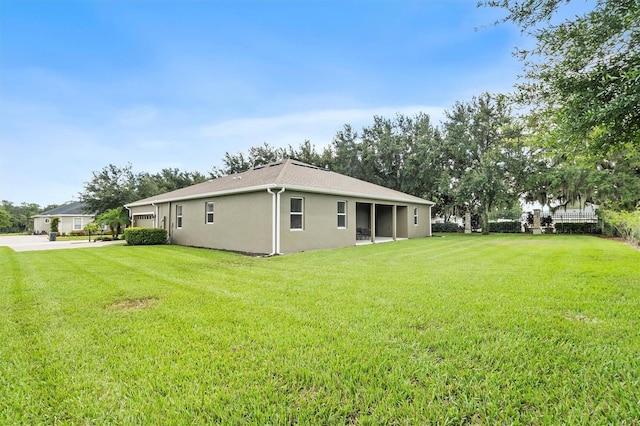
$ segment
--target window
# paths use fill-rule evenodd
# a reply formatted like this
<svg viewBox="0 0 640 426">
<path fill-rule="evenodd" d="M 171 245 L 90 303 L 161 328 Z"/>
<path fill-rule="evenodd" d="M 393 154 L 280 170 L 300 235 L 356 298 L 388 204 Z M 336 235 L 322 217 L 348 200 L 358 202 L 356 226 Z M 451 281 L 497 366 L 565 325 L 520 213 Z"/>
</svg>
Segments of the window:
<svg viewBox="0 0 640 426">
<path fill-rule="evenodd" d="M 206 223 L 210 224 L 214 223 L 214 202 L 207 202 L 205 203 Z"/>
<path fill-rule="evenodd" d="M 182 205 L 176 205 L 176 227 L 177 229 L 181 229 L 182 228 L 183 220 L 183 216 Z"/>
<path fill-rule="evenodd" d="M 346 201 L 338 201 L 337 204 L 337 224 L 338 228 L 346 228 L 347 223 L 346 208 Z"/>
<path fill-rule="evenodd" d="M 73 229 L 76 230 L 82 230 L 82 218 L 78 217 L 74 218 L 73 219 Z"/>
<path fill-rule="evenodd" d="M 290 230 L 303 230 L 303 206 L 304 202 L 303 198 L 290 198 Z"/>
<path fill-rule="evenodd" d="M 416 227 L 418 224 L 418 207 L 414 207 L 413 210 L 413 223 Z"/>
</svg>

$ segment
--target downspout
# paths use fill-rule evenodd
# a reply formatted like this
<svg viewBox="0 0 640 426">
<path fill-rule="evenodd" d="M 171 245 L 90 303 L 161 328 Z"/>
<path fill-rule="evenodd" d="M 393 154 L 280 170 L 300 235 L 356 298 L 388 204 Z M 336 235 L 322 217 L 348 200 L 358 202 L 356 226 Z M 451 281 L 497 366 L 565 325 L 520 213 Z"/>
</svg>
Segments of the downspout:
<svg viewBox="0 0 640 426">
<path fill-rule="evenodd" d="M 280 196 L 285 190 L 284 186 L 279 192 L 275 193 L 270 189 L 272 188 L 267 188 L 267 192 L 272 195 L 272 252 L 267 256 L 272 256 L 280 254 L 280 233 L 281 223 L 280 219 L 281 205 L 281 198 Z"/>
<path fill-rule="evenodd" d="M 286 187 L 282 187 L 280 191 L 276 195 L 276 210 L 277 224 L 276 247 L 276 253 L 281 255 L 281 220 L 280 216 L 281 210 L 281 194 L 285 191 Z"/>
<path fill-rule="evenodd" d="M 168 204 L 168 243 L 172 245 L 172 204 L 170 201 Z"/>
<path fill-rule="evenodd" d="M 277 252 L 277 245 L 276 241 L 277 235 L 277 219 L 276 215 L 277 209 L 277 198 L 275 193 L 271 191 L 271 188 L 267 188 L 267 192 L 272 195 L 272 252 L 267 256 L 274 256 Z"/>
</svg>

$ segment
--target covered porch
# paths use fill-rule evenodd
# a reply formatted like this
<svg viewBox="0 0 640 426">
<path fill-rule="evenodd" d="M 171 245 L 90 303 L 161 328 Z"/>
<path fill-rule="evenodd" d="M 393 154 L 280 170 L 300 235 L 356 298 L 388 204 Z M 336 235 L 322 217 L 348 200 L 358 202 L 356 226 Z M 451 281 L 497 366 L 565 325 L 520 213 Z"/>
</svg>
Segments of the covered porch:
<svg viewBox="0 0 640 426">
<path fill-rule="evenodd" d="M 404 205 L 371 203 L 364 203 L 356 202 L 356 245 L 360 245 L 386 242 L 400 240 L 408 238 L 408 206 Z"/>
</svg>

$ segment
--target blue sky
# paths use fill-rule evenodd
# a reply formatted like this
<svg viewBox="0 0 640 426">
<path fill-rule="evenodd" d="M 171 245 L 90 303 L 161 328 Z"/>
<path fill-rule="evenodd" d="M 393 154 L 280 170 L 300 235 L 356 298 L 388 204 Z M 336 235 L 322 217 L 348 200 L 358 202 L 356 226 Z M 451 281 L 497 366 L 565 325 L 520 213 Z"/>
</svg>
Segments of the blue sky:
<svg viewBox="0 0 640 426">
<path fill-rule="evenodd" d="M 265 142 L 275 146 L 297 146 L 307 138 L 319 148 L 329 143 L 346 122 L 358 129 L 370 124 L 374 115 L 428 113 L 437 124 L 452 103 L 486 92 L 510 92 L 522 65 L 511 56 L 515 47 L 527 43 L 511 25 L 492 26 L 498 11 L 476 8 L 476 0 L 272 1 L 155 1 L 28 1 L 4 0 L 0 2 L 0 199 L 44 205 L 76 199 L 93 172 L 111 163 L 121 166 L 130 162 L 136 172 L 155 172 L 165 167 L 208 173 L 213 166 L 220 166 L 225 152 L 235 153 Z"/>
</svg>

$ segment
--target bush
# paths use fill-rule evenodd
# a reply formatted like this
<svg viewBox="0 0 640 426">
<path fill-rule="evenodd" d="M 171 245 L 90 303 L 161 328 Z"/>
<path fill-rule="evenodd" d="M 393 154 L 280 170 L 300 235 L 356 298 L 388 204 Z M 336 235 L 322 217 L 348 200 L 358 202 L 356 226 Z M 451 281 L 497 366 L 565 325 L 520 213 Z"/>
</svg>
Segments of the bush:
<svg viewBox="0 0 640 426">
<path fill-rule="evenodd" d="M 75 230 L 69 233 L 70 236 L 85 236 L 88 235 L 84 232 L 86 231 Z"/>
<path fill-rule="evenodd" d="M 489 222 L 489 232 L 498 233 L 518 233 L 522 232 L 521 223 L 520 221 L 506 221 L 502 222 Z"/>
<path fill-rule="evenodd" d="M 628 212 L 618 212 L 609 210 L 605 210 L 599 213 L 603 214 L 605 220 L 627 241 L 633 244 L 640 246 L 640 207 L 634 211 Z"/>
<path fill-rule="evenodd" d="M 432 223 L 432 232 L 445 233 L 451 233 L 462 232 L 463 228 L 452 222 L 448 222 L 444 223 Z"/>
<path fill-rule="evenodd" d="M 556 222 L 555 226 L 555 230 L 557 234 L 597 234 L 602 233 L 597 223 L 581 222 L 572 222 L 566 223 Z"/>
<path fill-rule="evenodd" d="M 162 228 L 145 228 L 133 227 L 131 228 L 127 228 L 124 233 L 125 239 L 129 245 L 147 245 L 166 244 L 167 240 L 167 231 Z"/>
<path fill-rule="evenodd" d="M 59 225 L 60 219 L 57 217 L 53 217 L 51 220 L 50 226 L 50 230 L 53 234 L 53 232 L 58 233 L 59 229 Z"/>
</svg>

